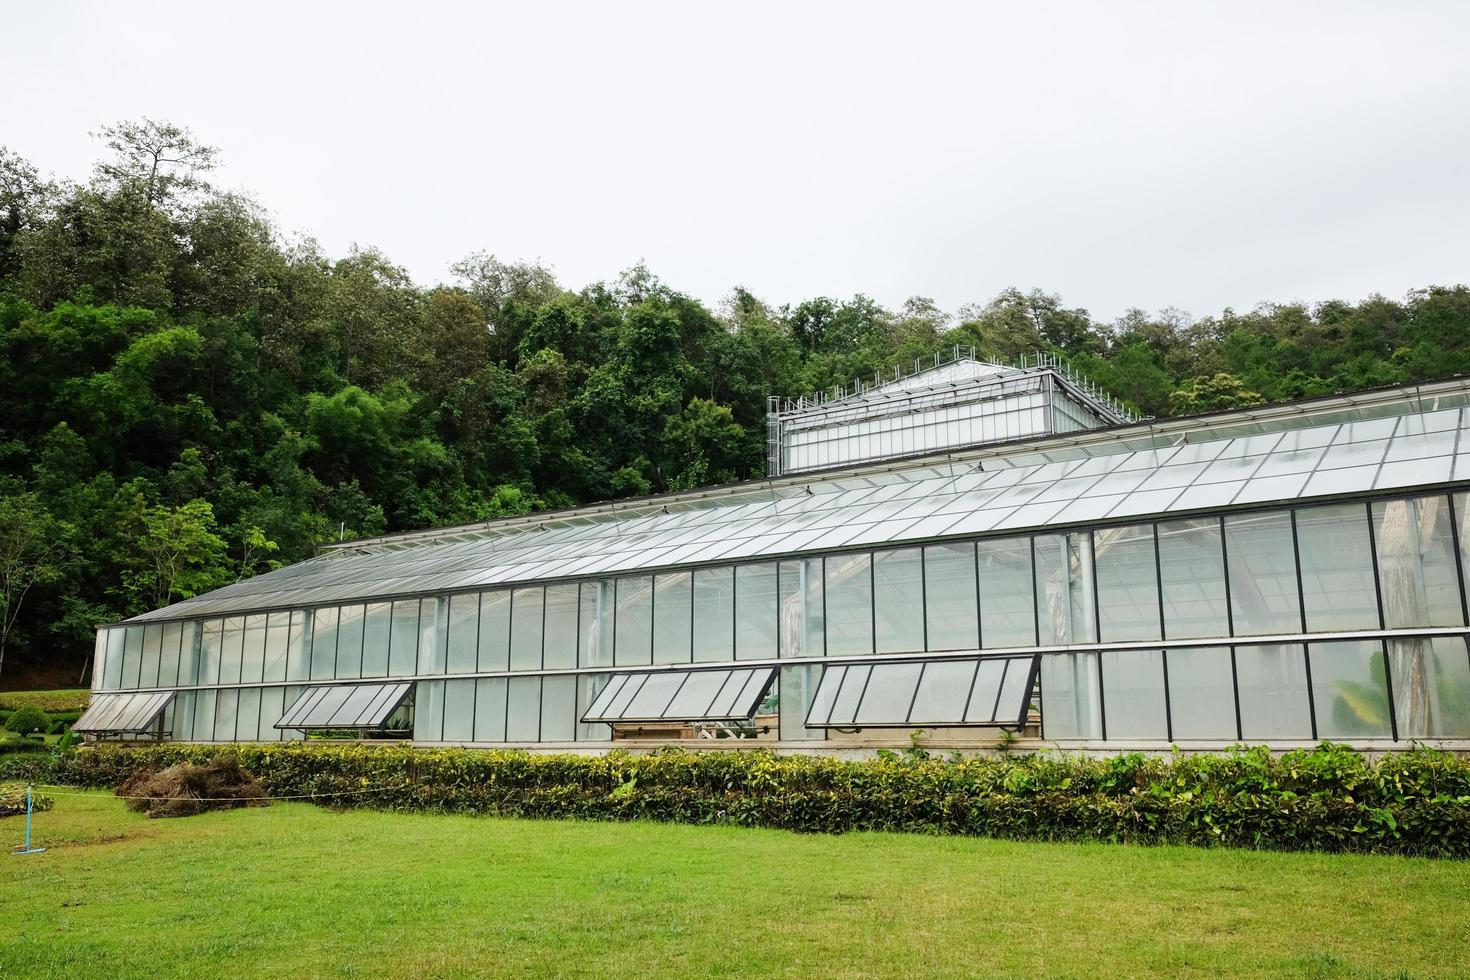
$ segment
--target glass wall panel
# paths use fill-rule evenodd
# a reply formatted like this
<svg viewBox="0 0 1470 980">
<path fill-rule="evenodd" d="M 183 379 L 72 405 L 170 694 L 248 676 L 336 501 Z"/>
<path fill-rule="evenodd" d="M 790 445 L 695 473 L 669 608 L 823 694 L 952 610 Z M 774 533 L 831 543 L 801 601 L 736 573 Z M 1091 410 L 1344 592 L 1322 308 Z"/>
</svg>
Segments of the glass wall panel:
<svg viewBox="0 0 1470 980">
<path fill-rule="evenodd" d="M 287 658 L 287 680 L 302 680 L 307 678 L 309 673 L 310 651 L 309 614 L 304 610 L 292 610 L 288 637 Z"/>
<path fill-rule="evenodd" d="M 1312 729 L 1304 650 L 1299 643 L 1236 647 L 1235 658 L 1242 737 L 1247 740 L 1279 739 L 1311 739 Z M 1230 558 L 1232 573 L 1232 597 L 1235 589 L 1235 561 L 1232 547 Z"/>
<path fill-rule="evenodd" d="M 615 603 L 615 586 L 613 580 L 604 579 L 592 582 L 582 582 L 580 589 L 578 660 L 580 666 L 587 667 L 613 666 L 613 656 Z"/>
<path fill-rule="evenodd" d="M 481 593 L 480 613 L 478 671 L 509 670 L 510 619 L 511 615 L 511 593 L 507 589 Z"/>
<path fill-rule="evenodd" d="M 1302 624 L 1290 512 L 1282 511 L 1229 515 L 1224 518 L 1226 556 L 1229 579 L 1229 595 L 1235 635 L 1260 635 L 1301 632 Z"/>
<path fill-rule="evenodd" d="M 569 675 L 542 677 L 540 731 L 539 739 L 544 742 L 574 741 L 577 716 L 576 709 L 576 678 Z"/>
<path fill-rule="evenodd" d="M 1297 544 L 1300 564 L 1306 624 L 1308 631 L 1331 631 L 1378 628 L 1379 623 L 1367 510 L 1361 502 L 1321 507 L 1304 508 L 1297 511 Z"/>
<path fill-rule="evenodd" d="M 1157 524 L 1160 573 L 1164 611 L 1164 635 L 1172 639 L 1230 636 L 1221 525 L 1217 517 L 1163 522 Z M 1233 732 L 1233 708 L 1231 726 Z"/>
<path fill-rule="evenodd" d="M 202 684 L 214 684 L 219 682 L 221 653 L 221 641 L 223 622 L 217 619 L 205 621 L 202 626 L 201 649 L 198 682 Z M 212 718 L 205 725 L 203 730 L 212 732 Z"/>
<path fill-rule="evenodd" d="M 875 649 L 876 653 L 919 652 L 925 651 L 925 571 L 921 548 L 876 552 L 873 557 Z"/>
<path fill-rule="evenodd" d="M 782 741 L 809 740 L 825 740 L 825 729 L 804 727 L 804 722 L 820 680 L 822 664 L 807 664 L 780 668 L 776 705 L 779 715 L 779 736 Z"/>
<path fill-rule="evenodd" d="M 269 614 L 265 634 L 265 649 L 262 679 L 266 681 L 285 681 L 286 673 L 291 612 L 283 610 Z"/>
<path fill-rule="evenodd" d="M 105 682 L 106 660 L 106 643 L 108 631 L 100 629 L 95 633 L 92 667 L 91 689 L 95 691 L 101 689 Z"/>
<path fill-rule="evenodd" d="M 1318 738 L 1392 737 L 1386 676 L 1386 666 L 1380 641 L 1345 641 L 1309 644 L 1312 692 L 1316 717 Z"/>
<path fill-rule="evenodd" d="M 338 615 L 338 607 L 325 607 L 312 610 L 312 634 L 310 679 L 315 680 L 331 679 L 335 677 Z"/>
<path fill-rule="evenodd" d="M 392 603 L 388 658 L 388 676 L 410 676 L 415 672 L 419 634 L 419 600 L 400 600 Z"/>
<path fill-rule="evenodd" d="M 120 690 L 122 677 L 125 643 L 125 630 L 119 628 L 106 631 L 106 648 L 104 668 L 102 674 L 102 690 Z"/>
<path fill-rule="evenodd" d="M 507 678 L 495 678 L 481 678 L 476 681 L 474 740 L 478 742 L 505 742 L 507 695 Z"/>
<path fill-rule="evenodd" d="M 285 688 L 283 700 L 285 707 L 289 707 L 300 697 L 304 690 L 301 686 L 290 685 Z M 298 730 L 280 730 L 280 738 L 284 741 L 305 740 L 305 733 Z M 303 611 L 293 612 L 293 631 L 298 629 L 303 634 L 305 633 L 306 617 Z"/>
<path fill-rule="evenodd" d="M 1101 697 L 1098 674 L 1098 653 L 1043 654 L 1040 667 L 1042 727 L 1043 737 L 1047 739 L 1103 738 Z M 1038 554 L 1038 570 L 1041 564 Z"/>
<path fill-rule="evenodd" d="M 1230 741 L 1238 738 L 1234 701 L 1234 683 L 1230 648 L 1226 647 L 1178 648 L 1168 650 L 1168 680 L 1174 740 L 1202 739 Z"/>
<path fill-rule="evenodd" d="M 773 659 L 779 656 L 777 566 L 773 564 L 746 564 L 735 567 L 735 655 L 737 660 L 761 659 Z"/>
<path fill-rule="evenodd" d="M 507 742 L 532 742 L 539 741 L 541 676 L 509 678 L 507 713 Z"/>
<path fill-rule="evenodd" d="M 825 559 L 825 592 L 826 652 L 832 656 L 872 654 L 874 647 L 872 557 L 865 554 L 833 556 Z M 820 649 L 812 645 L 811 652 L 820 656 Z"/>
<path fill-rule="evenodd" d="M 420 599 L 419 616 L 419 634 L 417 664 L 417 674 L 422 675 L 444 674 L 447 668 L 447 637 L 448 597 Z"/>
<path fill-rule="evenodd" d="M 1158 574 L 1153 526 L 1149 524 L 1099 529 L 1093 534 L 1098 595 L 1100 641 L 1148 640 L 1161 638 Z"/>
<path fill-rule="evenodd" d="M 1388 647 L 1396 721 L 1400 738 L 1470 738 L 1470 660 L 1467 656 L 1466 639 L 1459 637 L 1389 639 Z"/>
<path fill-rule="evenodd" d="M 460 594 L 449 598 L 449 619 L 447 641 L 447 669 L 449 673 L 472 673 L 477 671 L 479 610 L 480 596 L 476 594 Z"/>
<path fill-rule="evenodd" d="M 473 740 L 475 727 L 477 682 L 472 679 L 446 681 L 443 732 L 443 740 L 448 741 L 467 742 Z"/>
<path fill-rule="evenodd" d="M 237 617 L 225 617 L 221 643 L 220 666 L 220 682 L 225 683 L 236 683 L 240 681 L 243 655 L 243 646 L 244 618 Z"/>
<path fill-rule="evenodd" d="M 542 666 L 542 646 L 544 622 L 544 590 L 539 587 L 515 589 L 512 594 L 512 607 L 510 633 L 510 670 L 539 670 Z"/>
<path fill-rule="evenodd" d="M 632 576 L 616 579 L 615 646 L 615 662 L 618 666 L 651 664 L 652 651 L 652 576 Z"/>
<path fill-rule="evenodd" d="M 242 682 L 258 682 L 264 679 L 265 646 L 267 617 L 264 613 L 246 616 L 244 623 L 243 647 L 241 677 Z"/>
<path fill-rule="evenodd" d="M 141 671 L 142 647 L 144 626 L 130 626 L 125 628 L 122 686 L 127 689 L 138 688 Z"/>
<path fill-rule="evenodd" d="M 979 615 L 975 547 L 973 543 L 929 545 L 923 549 L 924 573 L 924 605 L 927 648 L 934 651 L 973 649 L 979 647 Z M 1024 575 L 1025 595 L 1029 603 L 1030 589 L 1029 568 Z"/>
<path fill-rule="evenodd" d="M 573 668 L 577 666 L 579 598 L 579 586 L 574 584 L 549 585 L 545 589 L 545 626 L 543 664 L 545 669 Z"/>
<path fill-rule="evenodd" d="M 235 688 L 220 689 L 216 694 L 213 735 L 214 741 L 234 741 L 235 731 L 239 690 Z"/>
<path fill-rule="evenodd" d="M 732 567 L 693 570 L 693 646 L 692 657 L 695 662 L 729 661 L 734 658 L 735 607 L 735 571 Z"/>
<path fill-rule="evenodd" d="M 160 665 L 158 682 L 160 686 L 170 686 L 179 683 L 180 657 L 182 646 L 183 623 L 175 621 L 163 624 Z"/>
<path fill-rule="evenodd" d="M 158 687 L 158 678 L 162 649 L 162 641 L 163 629 L 162 624 L 147 624 L 143 630 L 141 658 L 138 687 Z"/>
<path fill-rule="evenodd" d="M 339 607 L 336 640 L 335 667 L 334 676 L 343 679 L 362 677 L 362 656 L 365 639 L 365 616 L 366 608 L 363 604 Z"/>
<path fill-rule="evenodd" d="M 814 558 L 780 562 L 778 568 L 779 633 L 780 657 L 823 656 L 825 649 L 823 576 L 822 559 Z"/>
<path fill-rule="evenodd" d="M 261 688 L 242 688 L 239 692 L 239 697 L 234 738 L 238 741 L 252 741 L 258 739 L 261 707 Z"/>
<path fill-rule="evenodd" d="M 414 702 L 414 718 L 413 737 L 415 741 L 439 741 L 443 739 L 445 687 L 447 682 L 442 680 L 430 680 L 415 683 Z"/>
<path fill-rule="evenodd" d="M 273 727 L 283 715 L 285 704 L 284 699 L 285 687 L 268 687 L 260 690 L 261 699 L 258 729 L 255 737 L 257 741 L 270 742 L 279 741 L 281 737 L 280 730 Z M 289 613 L 281 613 L 282 618 L 289 618 Z"/>
<path fill-rule="evenodd" d="M 1039 613 L 1040 640 L 1043 645 L 1096 642 L 1095 597 L 1090 538 L 1086 532 L 1037 536 L 1034 540 L 1037 609 Z M 986 609 L 984 586 L 982 579 L 982 616 Z"/>
<path fill-rule="evenodd" d="M 1163 653 L 1157 650 L 1132 650 L 1128 651 L 1106 651 L 1101 654 L 1105 714 L 1108 739 L 1167 739 L 1169 732 L 1166 710 Z M 1099 583 L 1103 580 L 1101 569 L 1102 545 L 1099 541 Z"/>
<path fill-rule="evenodd" d="M 994 648 L 1036 645 L 1037 633 L 1031 538 L 981 540 L 977 544 L 978 580 L 981 642 L 986 648 Z"/>
<path fill-rule="evenodd" d="M 171 720 L 173 740 L 183 742 L 194 741 L 195 702 L 196 694 L 192 691 L 182 691 L 175 695 Z"/>
<path fill-rule="evenodd" d="M 1389 628 L 1465 625 L 1461 600 L 1448 496 L 1436 496 L 1403 500 L 1377 501 L 1372 504 L 1373 525 L 1385 624 Z"/>
<path fill-rule="evenodd" d="M 193 741 L 214 741 L 216 701 L 217 690 L 205 689 L 195 692 L 192 737 Z"/>
<path fill-rule="evenodd" d="M 605 741 L 611 739 L 611 729 L 608 725 L 597 723 L 587 724 L 580 721 L 606 685 L 610 676 L 606 674 L 584 674 L 576 677 L 577 685 L 577 714 L 576 739 L 586 741 Z"/>
<path fill-rule="evenodd" d="M 693 601 L 692 578 L 689 572 L 658 573 L 655 577 L 653 608 L 653 662 L 657 664 L 689 663 L 692 657 Z"/>
</svg>

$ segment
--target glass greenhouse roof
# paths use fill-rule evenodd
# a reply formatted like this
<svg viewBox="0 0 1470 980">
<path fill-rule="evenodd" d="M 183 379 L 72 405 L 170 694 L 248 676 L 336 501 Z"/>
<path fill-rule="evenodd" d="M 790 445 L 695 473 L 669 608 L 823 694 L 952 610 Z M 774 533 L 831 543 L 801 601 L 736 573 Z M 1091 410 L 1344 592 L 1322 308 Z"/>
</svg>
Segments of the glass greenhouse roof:
<svg viewBox="0 0 1470 980">
<path fill-rule="evenodd" d="M 1306 407 L 1276 406 L 1192 420 L 1167 420 L 978 451 L 727 487 L 336 546 L 313 558 L 138 617 L 134 621 L 181 618 L 578 578 L 1065 526 L 1377 491 L 1391 491 L 1470 480 L 1470 443 L 1461 438 L 1470 420 L 1459 406 L 1420 411 L 1426 405 L 1465 404 L 1470 383 L 1458 382 L 1432 397 L 1399 391 L 1397 399 L 1355 402 L 1352 397 Z"/>
<path fill-rule="evenodd" d="M 159 716 L 173 699 L 175 691 L 109 694 L 93 694 L 87 709 L 72 727 L 74 731 L 96 734 L 136 734 L 151 731 Z"/>
</svg>

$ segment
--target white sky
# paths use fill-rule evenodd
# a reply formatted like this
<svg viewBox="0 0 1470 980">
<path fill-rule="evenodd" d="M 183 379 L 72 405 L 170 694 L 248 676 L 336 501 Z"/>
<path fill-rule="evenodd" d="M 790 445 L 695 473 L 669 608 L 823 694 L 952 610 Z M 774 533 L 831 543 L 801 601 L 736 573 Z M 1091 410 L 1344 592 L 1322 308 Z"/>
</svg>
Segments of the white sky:
<svg viewBox="0 0 1470 980">
<path fill-rule="evenodd" d="M 950 310 L 1012 286 L 1045 288 L 1105 319 L 1132 307 L 1178 306 L 1199 317 L 1268 300 L 1352 298 L 1470 280 L 1470 3 L 1448 2 L 834 4 L 432 3 L 91 3 L 0 0 L 0 141 L 58 176 L 82 177 L 102 148 L 86 134 L 107 122 L 148 115 L 184 125 L 224 152 L 217 184 L 254 193 L 288 232 L 312 233 L 333 256 L 357 243 L 378 246 L 425 284 L 449 279 L 448 264 L 476 249 L 550 263 L 565 286 L 607 279 L 642 258 L 668 284 L 714 304 L 738 283 L 773 303 L 865 292 L 893 307 L 917 293 Z"/>
</svg>

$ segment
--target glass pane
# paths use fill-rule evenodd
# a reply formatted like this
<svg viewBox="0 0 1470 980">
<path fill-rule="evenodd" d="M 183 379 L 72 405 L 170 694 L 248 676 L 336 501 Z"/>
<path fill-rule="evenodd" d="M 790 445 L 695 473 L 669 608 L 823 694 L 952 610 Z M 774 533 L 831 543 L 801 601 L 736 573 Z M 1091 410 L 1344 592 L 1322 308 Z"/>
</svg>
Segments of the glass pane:
<svg viewBox="0 0 1470 980">
<path fill-rule="evenodd" d="M 449 618 L 447 634 L 447 669 L 449 673 L 468 673 L 476 671 L 478 654 L 479 594 L 463 594 L 449 597 Z M 452 698 L 453 687 L 447 697 Z M 472 736 L 462 736 L 462 740 Z"/>
<path fill-rule="evenodd" d="M 910 722 L 917 726 L 962 723 L 978 662 L 972 661 L 933 662 L 925 665 L 912 708 Z"/>
<path fill-rule="evenodd" d="M 1234 685 L 1230 650 L 1226 647 L 1168 649 L 1168 683 L 1174 740 L 1201 739 L 1233 741 L 1238 738 L 1234 702 Z"/>
<path fill-rule="evenodd" d="M 1164 635 L 1169 638 L 1225 637 L 1230 634 L 1227 607 L 1221 525 L 1216 517 L 1163 522 L 1157 525 L 1160 572 L 1164 611 Z"/>
<path fill-rule="evenodd" d="M 310 678 L 314 680 L 331 679 L 335 676 L 335 657 L 337 638 L 338 609 L 334 606 L 314 610 L 312 614 L 312 634 Z"/>
<path fill-rule="evenodd" d="M 1312 687 L 1318 738 L 1392 737 L 1385 674 L 1387 669 L 1379 641 L 1349 641 L 1310 644 Z"/>
<path fill-rule="evenodd" d="M 693 603 L 692 578 L 689 572 L 661 573 L 655 577 L 653 608 L 653 663 L 660 664 L 689 663 L 691 658 Z"/>
<path fill-rule="evenodd" d="M 822 558 L 780 562 L 778 579 L 780 619 L 779 647 L 781 657 L 823 656 L 825 648 L 823 581 Z"/>
<path fill-rule="evenodd" d="M 1098 655 L 1094 653 L 1046 654 L 1041 661 L 1042 713 L 1043 736 L 1047 739 L 1102 738 L 1101 703 L 1098 679 Z"/>
<path fill-rule="evenodd" d="M 545 669 L 573 668 L 577 666 L 579 598 L 579 586 L 573 583 L 547 586 L 545 590 L 545 627 L 543 663 Z"/>
<path fill-rule="evenodd" d="M 215 700 L 214 729 L 214 740 L 219 741 L 233 741 L 235 737 L 235 729 L 239 689 L 224 689 L 217 692 Z"/>
<path fill-rule="evenodd" d="M 866 723 L 877 724 L 906 722 L 911 704 L 914 698 L 922 669 L 922 663 L 893 663 L 874 665 L 855 717 L 855 722 L 859 725 Z"/>
<path fill-rule="evenodd" d="M 172 738 L 176 741 L 194 741 L 193 729 L 196 709 L 195 704 L 196 696 L 194 691 L 181 691 L 176 695 L 173 707 L 171 722 L 172 726 Z M 276 719 L 271 719 L 272 724 Z"/>
<path fill-rule="evenodd" d="M 158 687 L 158 678 L 162 647 L 163 628 L 161 624 L 147 624 L 143 630 L 140 671 L 138 687 Z"/>
<path fill-rule="evenodd" d="M 507 696 L 507 678 L 481 678 L 476 681 L 474 740 L 478 742 L 500 742 L 505 740 Z"/>
<path fill-rule="evenodd" d="M 170 686 L 178 683 L 183 624 L 179 622 L 164 623 L 162 634 L 159 678 L 158 682 L 160 686 Z"/>
<path fill-rule="evenodd" d="M 1437 496 L 1405 500 L 1377 501 L 1372 504 L 1373 523 L 1385 622 L 1388 628 L 1464 625 L 1448 497 Z"/>
<path fill-rule="evenodd" d="M 734 656 L 735 606 L 735 570 L 731 568 L 695 569 L 693 575 L 693 660 L 697 662 L 730 661 Z"/>
<path fill-rule="evenodd" d="M 778 655 L 777 571 L 776 564 L 736 565 L 735 574 L 735 592 L 736 614 L 735 631 L 736 659 L 775 659 Z"/>
<path fill-rule="evenodd" d="M 144 626 L 131 626 L 125 628 L 123 655 L 122 680 L 122 687 L 126 689 L 138 688 L 140 679 Z"/>
<path fill-rule="evenodd" d="M 286 679 L 286 672 L 290 633 L 290 612 L 283 610 L 269 614 L 265 636 L 265 653 L 262 679 L 268 681 L 281 681 Z M 271 724 L 277 719 L 272 719 Z"/>
<path fill-rule="evenodd" d="M 439 741 L 443 739 L 445 680 L 419 681 L 415 687 L 414 727 L 413 735 L 414 741 Z"/>
<path fill-rule="evenodd" d="M 1297 644 L 1236 647 L 1235 657 L 1242 737 L 1247 740 L 1280 739 L 1311 739 L 1312 731 L 1303 647 Z M 1230 561 L 1234 569 L 1233 550 Z M 1235 581 L 1232 573 L 1232 591 Z"/>
<path fill-rule="evenodd" d="M 716 696 L 730 679 L 732 671 L 727 670 L 709 670 L 690 673 L 664 713 L 667 717 L 697 719 L 709 717 L 709 709 Z"/>
<path fill-rule="evenodd" d="M 583 582 L 580 587 L 578 657 L 580 666 L 613 666 L 613 649 L 615 594 L 613 580 L 600 580 L 593 582 Z"/>
<path fill-rule="evenodd" d="M 473 680 L 454 680 L 446 682 L 443 733 L 443 740 L 464 742 L 473 740 L 476 714 L 476 690 L 477 682 Z"/>
<path fill-rule="evenodd" d="M 284 700 L 285 689 L 280 686 L 261 689 L 261 702 L 257 732 L 255 737 L 257 741 L 279 741 L 281 737 L 280 730 L 274 727 L 275 723 L 280 720 L 285 705 Z M 289 613 L 280 613 L 284 620 L 289 618 Z"/>
<path fill-rule="evenodd" d="M 214 741 L 216 698 L 217 691 L 210 689 L 196 691 L 194 708 L 193 739 L 197 741 Z"/>
<path fill-rule="evenodd" d="M 251 741 L 256 740 L 259 730 L 261 703 L 261 690 L 257 688 L 244 688 L 239 691 L 235 737 L 236 741 Z"/>
<path fill-rule="evenodd" d="M 611 730 L 608 725 L 597 723 L 582 723 L 580 720 L 587 712 L 608 680 L 609 674 L 586 674 L 576 677 L 578 693 L 576 739 L 586 741 L 606 741 L 611 739 Z"/>
<path fill-rule="evenodd" d="M 379 677 L 386 676 L 388 672 L 391 625 L 391 603 L 371 603 L 366 606 L 364 626 L 364 640 L 361 677 Z"/>
<path fill-rule="evenodd" d="M 223 620 L 208 620 L 203 623 L 202 628 L 199 679 L 199 684 L 213 684 L 219 682 Z M 203 730 L 212 732 L 212 716 L 205 724 Z M 124 631 L 117 631 L 120 641 Z"/>
<path fill-rule="evenodd" d="M 182 624 L 182 636 L 180 648 L 179 685 L 193 684 L 197 682 L 199 664 L 200 624 L 196 622 L 187 622 Z M 192 716 L 187 724 L 192 725 Z"/>
<path fill-rule="evenodd" d="M 1307 628 L 1310 632 L 1377 628 L 1379 624 L 1367 511 L 1363 504 L 1350 503 L 1297 510 L 1297 541 Z"/>
<path fill-rule="evenodd" d="M 539 740 L 541 677 L 516 677 L 509 679 L 507 714 L 507 742 L 534 742 Z"/>
<path fill-rule="evenodd" d="M 821 729 L 810 729 L 803 727 L 810 700 L 820 679 L 821 664 L 807 664 L 780 668 L 777 706 L 779 713 L 779 737 L 784 741 L 825 739 L 825 731 Z"/>
<path fill-rule="evenodd" d="M 548 742 L 572 741 L 575 735 L 576 713 L 576 679 L 568 675 L 543 677 L 539 739 Z"/>
<path fill-rule="evenodd" d="M 868 665 L 852 665 L 848 669 L 837 692 L 829 718 L 829 724 L 848 726 L 852 723 L 872 673 L 872 667 Z"/>
<path fill-rule="evenodd" d="M 263 613 L 245 617 L 244 625 L 243 652 L 241 678 L 243 682 L 258 682 L 264 679 L 263 675 L 265 655 L 265 638 L 267 618 Z"/>
<path fill-rule="evenodd" d="M 478 665 L 478 671 L 509 670 L 510 617 L 511 603 L 511 592 L 504 590 L 481 593 Z"/>
<path fill-rule="evenodd" d="M 106 632 L 107 639 L 104 666 L 101 676 L 102 680 L 101 687 L 105 690 L 116 690 L 120 688 L 121 682 L 125 641 L 125 629 L 111 629 Z"/>
<path fill-rule="evenodd" d="M 419 602 L 415 600 L 399 600 L 392 603 L 391 623 L 389 643 L 389 676 L 409 676 L 415 673 L 417 661 L 417 651 L 419 636 Z"/>
<path fill-rule="evenodd" d="M 679 673 L 650 674 L 632 699 L 620 713 L 623 717 L 642 719 L 660 718 L 669 703 L 683 683 L 686 675 Z"/>
<path fill-rule="evenodd" d="M 1036 599 L 1039 612 L 1040 640 L 1043 645 L 1096 642 L 1095 606 L 1090 539 L 1086 532 L 1069 534 L 1039 536 L 1034 539 L 1035 553 Z M 984 584 L 982 580 L 982 615 L 985 609 Z"/>
<path fill-rule="evenodd" d="M 1265 512 L 1226 516 L 1224 520 L 1230 601 L 1235 635 L 1258 635 L 1301 632 L 1302 626 L 1290 514 L 1286 512 Z"/>
<path fill-rule="evenodd" d="M 1032 563 L 1032 547 L 1030 538 L 985 539 L 976 544 L 979 580 L 980 637 L 984 647 L 991 648 L 1036 645 L 1036 620 Z"/>
<path fill-rule="evenodd" d="M 419 610 L 419 634 L 416 672 L 420 675 L 436 675 L 445 673 L 447 660 L 446 629 L 448 614 L 448 601 L 446 597 L 420 599 Z"/>
<path fill-rule="evenodd" d="M 652 655 L 652 576 L 635 576 L 616 579 L 617 602 L 615 624 L 615 663 L 620 666 L 650 664 Z"/>
<path fill-rule="evenodd" d="M 1166 739 L 1168 735 L 1165 702 L 1162 653 L 1156 650 L 1138 651 L 1104 651 L 1101 656 L 1106 724 L 1108 739 Z"/>
<path fill-rule="evenodd" d="M 1158 582 L 1153 528 L 1151 524 L 1099 529 L 1093 534 L 1100 620 L 1101 641 L 1161 639 Z"/>
<path fill-rule="evenodd" d="M 1022 721 L 1029 715 L 1035 692 L 1035 681 L 1032 674 L 1033 661 L 1029 659 L 1007 659 L 1000 693 L 995 710 L 997 723 L 1014 725 Z"/>
<path fill-rule="evenodd" d="M 872 560 L 868 554 L 831 556 L 825 559 L 825 598 L 826 652 L 832 656 L 872 654 L 873 650 L 873 601 Z M 814 642 L 808 649 L 810 655 L 821 655 Z"/>
<path fill-rule="evenodd" d="M 225 683 L 236 683 L 240 681 L 243 652 L 243 634 L 244 622 L 243 617 L 228 617 L 224 620 L 220 659 L 220 682 Z"/>
<path fill-rule="evenodd" d="M 1389 639 L 1388 645 L 1395 713 L 1400 738 L 1470 738 L 1470 660 L 1467 656 L 1466 640 L 1456 637 Z"/>
<path fill-rule="evenodd" d="M 916 548 L 894 551 L 880 551 L 873 554 L 875 648 L 877 653 L 922 652 L 925 648 L 925 617 L 919 614 L 925 607 L 926 582 L 922 550 Z M 973 574 L 970 585 L 973 592 Z"/>
<path fill-rule="evenodd" d="M 542 645 L 544 621 L 544 592 L 540 587 L 515 589 L 512 594 L 512 607 L 510 629 L 510 670 L 537 670 L 542 668 Z"/>
<path fill-rule="evenodd" d="M 934 651 L 972 649 L 979 646 L 979 623 L 974 544 L 930 545 L 923 550 L 924 572 L 924 602 L 927 648 Z M 1024 573 L 1025 597 L 1029 603 L 1029 569 Z M 1026 615 L 1029 624 L 1029 610 Z"/>
</svg>

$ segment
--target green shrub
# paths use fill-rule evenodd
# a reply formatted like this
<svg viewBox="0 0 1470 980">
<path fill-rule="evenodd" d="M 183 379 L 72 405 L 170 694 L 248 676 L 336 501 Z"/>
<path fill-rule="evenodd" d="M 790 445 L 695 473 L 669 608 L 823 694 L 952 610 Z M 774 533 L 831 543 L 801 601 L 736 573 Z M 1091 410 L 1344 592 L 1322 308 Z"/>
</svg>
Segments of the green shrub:
<svg viewBox="0 0 1470 980">
<path fill-rule="evenodd" d="M 5 725 L 11 731 L 24 735 L 28 735 L 40 732 L 45 732 L 50 726 L 50 722 L 45 713 L 36 708 L 29 706 L 25 706 L 12 712 L 6 720 Z"/>
<path fill-rule="evenodd" d="M 136 772 L 233 755 L 275 796 L 309 797 L 330 806 L 475 813 L 544 818 L 634 819 L 772 827 L 811 832 L 878 830 L 973 835 L 1021 840 L 1100 841 L 1470 857 L 1470 763 L 1445 753 L 1425 750 L 1393 754 L 1374 764 L 1350 750 L 1328 744 L 1274 758 L 1264 747 L 1165 760 L 1133 754 L 1097 760 L 1048 754 L 944 762 L 907 755 L 862 762 L 774 755 L 766 751 L 706 752 L 672 750 L 637 756 L 616 752 L 598 756 L 545 755 L 511 751 L 299 744 L 103 746 L 56 757 L 47 770 L 57 782 L 113 789 Z"/>
<path fill-rule="evenodd" d="M 86 689 L 72 689 L 70 690 L 36 691 L 18 691 L 0 692 L 0 711 L 11 711 L 27 706 L 33 707 L 46 712 L 79 712 L 85 709 L 92 693 Z"/>
</svg>

